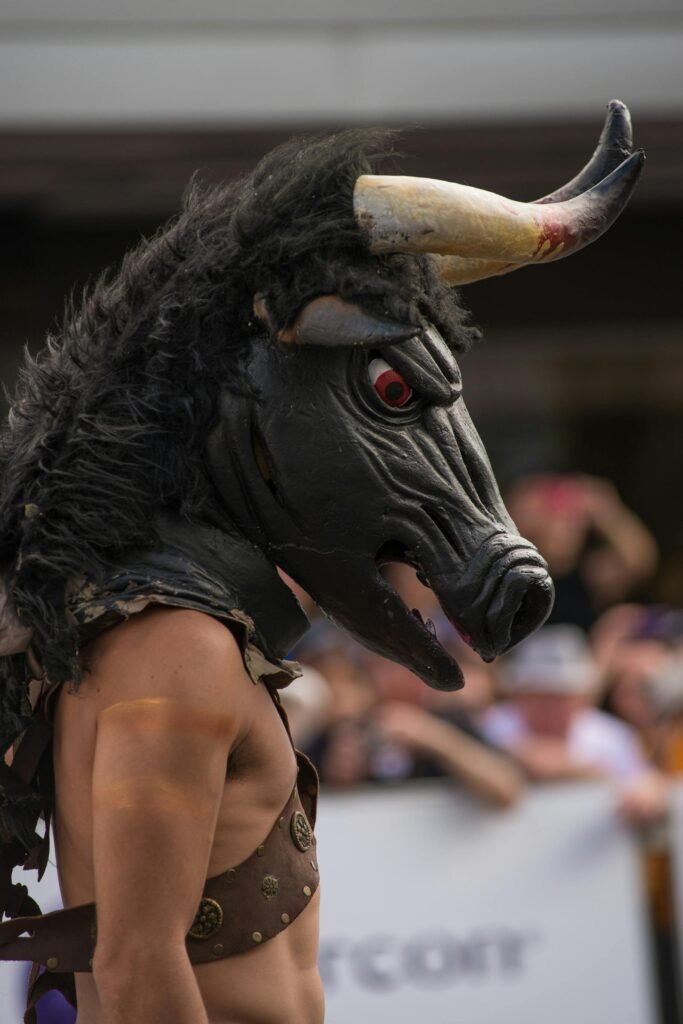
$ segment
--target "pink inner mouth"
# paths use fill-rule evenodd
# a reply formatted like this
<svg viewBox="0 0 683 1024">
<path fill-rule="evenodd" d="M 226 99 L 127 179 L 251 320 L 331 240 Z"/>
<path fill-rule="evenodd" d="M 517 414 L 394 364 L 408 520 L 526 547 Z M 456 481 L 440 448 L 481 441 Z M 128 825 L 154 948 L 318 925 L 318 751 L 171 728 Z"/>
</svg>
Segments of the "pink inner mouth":
<svg viewBox="0 0 683 1024">
<path fill-rule="evenodd" d="M 449 620 L 456 631 L 460 637 L 468 646 L 473 647 L 473 640 L 471 636 L 463 630 L 457 621 L 453 618 L 449 616 Z"/>
</svg>

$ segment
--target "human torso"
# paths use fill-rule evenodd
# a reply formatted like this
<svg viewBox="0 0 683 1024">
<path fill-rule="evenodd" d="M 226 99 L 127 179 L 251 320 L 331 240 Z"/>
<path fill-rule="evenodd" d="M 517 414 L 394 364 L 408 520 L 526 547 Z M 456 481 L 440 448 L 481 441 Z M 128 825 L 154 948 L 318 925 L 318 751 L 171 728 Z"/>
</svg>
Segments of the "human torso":
<svg viewBox="0 0 683 1024">
<path fill-rule="evenodd" d="M 323 998 L 317 963 L 319 897 L 316 891 L 309 905 L 285 930 L 262 945 L 238 955 L 195 966 L 195 974 L 211 1024 L 320 1024 L 323 1018 Z M 264 685 L 252 685 L 251 716 L 229 756 L 224 787 L 206 875 L 209 879 L 246 860 L 267 836 L 292 791 L 296 779 L 297 765 L 292 745 L 272 699 Z M 93 861 L 93 808 L 90 794 L 96 741 L 96 721 L 101 698 L 97 669 L 96 644 L 107 642 L 106 634 L 91 645 L 92 672 L 86 674 L 76 694 L 63 687 L 55 711 L 54 754 L 56 799 L 55 804 L 55 838 L 59 875 L 65 907 L 95 900 L 95 879 Z M 81 973 L 76 977 L 79 1008 L 78 1024 L 104 1024 L 93 976 Z"/>
</svg>

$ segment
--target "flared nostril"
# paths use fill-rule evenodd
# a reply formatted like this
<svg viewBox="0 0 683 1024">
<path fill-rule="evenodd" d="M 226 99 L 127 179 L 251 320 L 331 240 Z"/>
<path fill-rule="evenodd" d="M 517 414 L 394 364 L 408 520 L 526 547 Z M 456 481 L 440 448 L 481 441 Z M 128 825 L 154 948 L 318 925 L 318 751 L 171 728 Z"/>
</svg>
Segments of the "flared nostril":
<svg viewBox="0 0 683 1024">
<path fill-rule="evenodd" d="M 551 578 L 544 572 L 536 570 L 536 578 L 532 578 L 524 592 L 519 606 L 512 621 L 510 629 L 510 647 L 514 646 L 536 631 L 547 619 L 552 609 L 554 601 L 554 589 Z"/>
</svg>

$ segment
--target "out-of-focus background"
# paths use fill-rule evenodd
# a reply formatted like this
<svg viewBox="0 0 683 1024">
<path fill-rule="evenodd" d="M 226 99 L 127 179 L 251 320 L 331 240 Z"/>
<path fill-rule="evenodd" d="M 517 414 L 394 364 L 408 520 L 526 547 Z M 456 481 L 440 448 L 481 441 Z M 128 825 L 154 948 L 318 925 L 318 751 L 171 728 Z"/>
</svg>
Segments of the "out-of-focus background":
<svg viewBox="0 0 683 1024">
<path fill-rule="evenodd" d="M 373 123 L 403 127 L 404 172 L 458 180 L 523 200 L 543 195 L 573 177 L 594 149 L 608 99 L 619 96 L 633 111 L 636 143 L 648 151 L 645 175 L 627 211 L 603 239 L 573 259 L 469 286 L 463 293 L 486 339 L 462 360 L 468 406 L 485 443 L 516 522 L 546 555 L 559 587 L 554 624 L 502 666 L 484 667 L 462 645 L 409 571 L 395 569 L 393 582 L 410 605 L 418 607 L 462 660 L 467 684 L 462 695 L 438 698 L 412 677 L 352 645 L 311 609 L 315 626 L 299 652 L 306 673 L 288 695 L 295 729 L 323 775 L 321 855 L 326 874 L 321 963 L 328 991 L 328 1021 L 409 1024 L 422 1014 L 432 1022 L 567 1024 L 583 1019 L 655 1024 L 680 1020 L 676 871 L 682 852 L 677 773 L 683 769 L 683 544 L 683 317 L 680 300 L 683 224 L 683 12 L 679 0 L 296 0 L 284 5 L 269 0 L 0 0 L 0 373 L 10 390 L 24 344 L 37 350 L 72 292 L 174 212 L 193 172 L 211 181 L 243 174 L 266 151 L 295 132 Z M 18 976 L 0 967 L 1 1024 L 18 1023 Z M 41 1005 L 40 1024 L 74 1019 L 55 999 Z"/>
</svg>

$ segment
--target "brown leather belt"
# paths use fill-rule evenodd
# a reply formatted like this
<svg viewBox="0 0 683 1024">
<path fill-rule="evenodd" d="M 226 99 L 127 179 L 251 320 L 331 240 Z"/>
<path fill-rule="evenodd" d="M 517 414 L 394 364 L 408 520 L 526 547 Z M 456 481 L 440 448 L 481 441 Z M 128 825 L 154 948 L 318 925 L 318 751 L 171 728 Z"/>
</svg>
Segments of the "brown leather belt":
<svg viewBox="0 0 683 1024">
<path fill-rule="evenodd" d="M 189 960 L 194 964 L 216 961 L 255 948 L 279 934 L 305 909 L 318 887 L 319 875 L 313 827 L 316 813 L 317 773 L 308 759 L 297 750 L 298 774 L 297 784 L 267 837 L 244 862 L 206 881 L 199 907 L 186 941 Z M 25 1023 L 36 1024 L 36 1002 L 49 990 L 59 990 L 75 1007 L 76 1001 L 73 973 L 91 972 L 97 932 L 95 903 L 91 903 L 43 915 L 19 917 L 0 923 L 0 961 L 31 961 L 34 966 L 29 982 Z M 47 969 L 39 975 L 40 965 Z"/>
<path fill-rule="evenodd" d="M 266 839 L 244 862 L 206 881 L 198 911 L 186 940 L 188 954 L 192 963 L 203 963 L 244 952 L 272 938 L 287 927 L 304 909 L 317 889 L 319 880 L 315 839 L 296 787 Z M 19 917 L 0 925 L 0 959 L 26 961 L 42 964 L 51 972 L 87 972 L 91 971 L 96 939 L 96 905 L 92 903 L 35 917 Z"/>
</svg>

